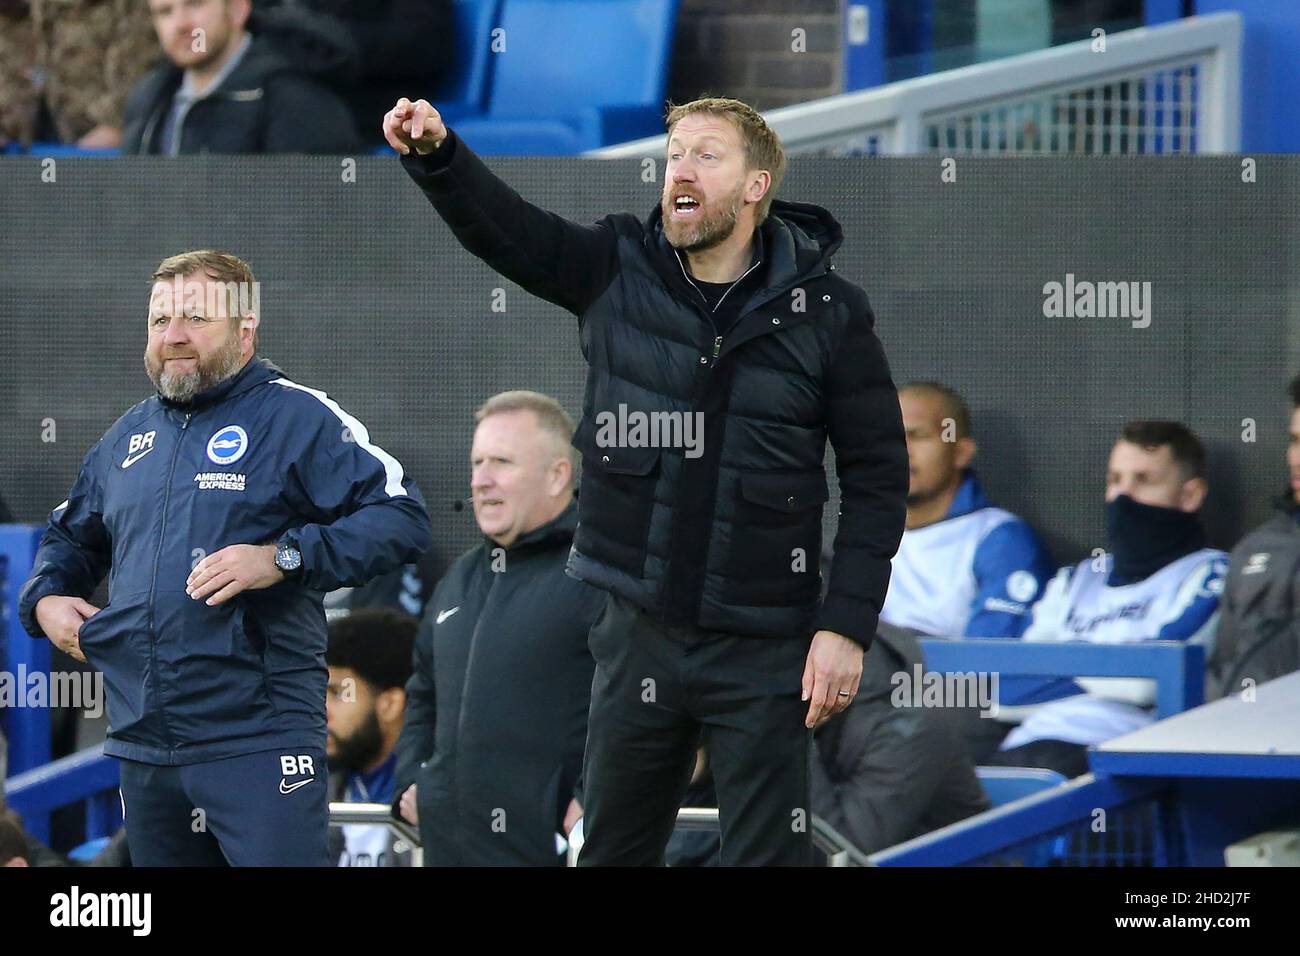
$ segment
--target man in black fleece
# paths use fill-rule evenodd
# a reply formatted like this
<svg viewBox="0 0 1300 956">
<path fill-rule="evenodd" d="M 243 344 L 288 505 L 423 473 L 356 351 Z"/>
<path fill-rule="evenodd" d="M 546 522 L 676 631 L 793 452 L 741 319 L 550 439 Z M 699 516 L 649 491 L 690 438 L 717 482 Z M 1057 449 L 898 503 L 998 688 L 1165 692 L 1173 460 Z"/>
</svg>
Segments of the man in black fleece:
<svg viewBox="0 0 1300 956">
<path fill-rule="evenodd" d="M 563 574 L 578 515 L 573 499 L 573 422 L 554 399 L 531 391 L 510 391 L 493 396 L 479 410 L 471 454 L 473 509 L 484 540 L 457 560 L 438 584 L 416 636 L 403 728 L 396 747 L 395 811 L 420 827 L 425 866 L 562 866 L 565 840 L 582 812 L 578 792 L 594 663 L 587 647 L 587 633 L 605 605 L 603 593 Z"/>
<path fill-rule="evenodd" d="M 724 864 L 809 864 L 809 750 L 812 727 L 846 707 L 856 692 L 904 523 L 908 467 L 899 403 L 865 292 L 839 276 L 830 260 L 844 239 L 840 226 L 825 208 L 773 198 L 786 164 L 779 138 L 751 107 L 731 99 L 700 99 L 670 110 L 663 193 L 648 219 L 617 213 L 585 227 L 529 204 L 490 171 L 427 102 L 401 99 L 381 125 L 404 166 L 464 247 L 528 291 L 573 313 L 589 368 L 583 415 L 573 442 L 583 455 L 584 484 L 567 573 L 609 592 L 609 604 L 588 639 L 596 664 L 584 767 L 586 808 L 581 864 L 658 865 L 702 739 L 711 756 L 719 795 Z M 821 510 L 829 495 L 824 463 L 828 436 L 835 448 L 842 498 L 828 592 L 821 598 Z"/>
</svg>

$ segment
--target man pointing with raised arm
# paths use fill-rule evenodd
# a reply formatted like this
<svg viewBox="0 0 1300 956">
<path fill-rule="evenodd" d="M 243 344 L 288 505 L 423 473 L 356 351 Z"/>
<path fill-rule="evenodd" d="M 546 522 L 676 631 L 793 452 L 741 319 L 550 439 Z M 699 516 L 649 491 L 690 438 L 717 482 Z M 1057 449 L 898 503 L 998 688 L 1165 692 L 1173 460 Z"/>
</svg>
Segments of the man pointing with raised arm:
<svg viewBox="0 0 1300 956">
<path fill-rule="evenodd" d="M 732 99 L 703 99 L 671 109 L 663 197 L 644 221 L 624 212 L 583 226 L 531 205 L 492 173 L 426 101 L 401 100 L 383 119 L 383 132 L 410 174 L 465 248 L 528 291 L 577 315 L 581 347 L 589 366 L 583 415 L 573 442 L 583 455 L 583 481 L 568 573 L 609 592 L 606 610 L 588 640 L 596 662 L 584 770 L 585 837 L 579 864 L 659 865 L 693 766 L 697 741 L 708 747 L 717 781 L 724 864 L 809 864 L 809 754 L 810 729 L 847 706 L 858 689 L 864 649 L 873 637 L 905 516 L 908 468 L 899 404 L 865 292 L 836 275 L 830 261 L 843 239 L 839 223 L 822 207 L 773 199 L 786 167 L 781 142 L 752 108 Z M 819 566 L 822 506 L 829 498 L 823 464 L 827 436 L 835 447 L 842 499 L 829 586 L 823 598 Z"/>
</svg>

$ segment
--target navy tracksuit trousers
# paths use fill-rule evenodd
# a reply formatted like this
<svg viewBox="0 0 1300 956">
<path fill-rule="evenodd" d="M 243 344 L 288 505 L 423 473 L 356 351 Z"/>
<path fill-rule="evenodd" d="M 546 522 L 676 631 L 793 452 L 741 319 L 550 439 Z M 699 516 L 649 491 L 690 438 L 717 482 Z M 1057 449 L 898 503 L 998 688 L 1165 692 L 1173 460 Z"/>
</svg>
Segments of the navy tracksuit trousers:
<svg viewBox="0 0 1300 956">
<path fill-rule="evenodd" d="M 120 759 L 120 782 L 128 844 L 133 866 L 328 866 L 328 774 L 324 749 L 305 748 L 292 750 L 272 750 L 182 766 L 161 766 Z"/>
</svg>

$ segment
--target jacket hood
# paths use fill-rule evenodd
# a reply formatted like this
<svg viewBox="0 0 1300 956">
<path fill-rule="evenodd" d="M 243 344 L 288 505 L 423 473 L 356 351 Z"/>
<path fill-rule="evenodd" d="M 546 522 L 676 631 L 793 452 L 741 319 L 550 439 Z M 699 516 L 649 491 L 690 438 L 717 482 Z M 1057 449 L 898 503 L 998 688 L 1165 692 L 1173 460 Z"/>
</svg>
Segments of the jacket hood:
<svg viewBox="0 0 1300 956">
<path fill-rule="evenodd" d="M 843 228 L 827 209 L 814 204 L 774 200 L 768 217 L 758 229 L 766 266 L 764 291 L 781 288 L 794 283 L 811 274 L 825 271 L 829 266 L 829 261 L 843 242 Z M 661 204 L 657 202 L 644 224 L 648 245 L 670 261 L 675 258 L 675 251 L 664 235 Z"/>
<path fill-rule="evenodd" d="M 236 374 L 199 393 L 188 403 L 177 402 L 158 394 L 157 399 L 166 406 L 187 410 L 194 410 L 208 406 L 232 397 L 275 378 L 286 377 L 283 371 L 268 359 L 253 356 Z"/>
</svg>

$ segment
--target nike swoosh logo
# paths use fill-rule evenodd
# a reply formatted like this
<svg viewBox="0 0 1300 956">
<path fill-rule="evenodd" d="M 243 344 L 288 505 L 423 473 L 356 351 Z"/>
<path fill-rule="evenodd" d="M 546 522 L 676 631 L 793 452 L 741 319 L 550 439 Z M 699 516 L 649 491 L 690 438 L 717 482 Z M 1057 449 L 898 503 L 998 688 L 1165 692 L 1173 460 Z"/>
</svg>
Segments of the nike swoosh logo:
<svg viewBox="0 0 1300 956">
<path fill-rule="evenodd" d="M 459 605 L 450 609 L 444 610 L 439 612 L 436 618 L 436 623 L 440 624 L 449 617 L 459 610 Z"/>
<path fill-rule="evenodd" d="M 314 781 L 314 778 L 309 778 L 305 780 L 298 781 L 292 784 L 288 784 L 284 779 L 281 779 L 279 789 L 282 794 L 288 794 Z"/>
<path fill-rule="evenodd" d="M 128 468 L 133 464 L 151 452 L 157 446 L 150 446 L 150 447 L 140 452 L 133 456 L 129 456 L 122 462 L 121 466 L 123 469 Z"/>
</svg>

